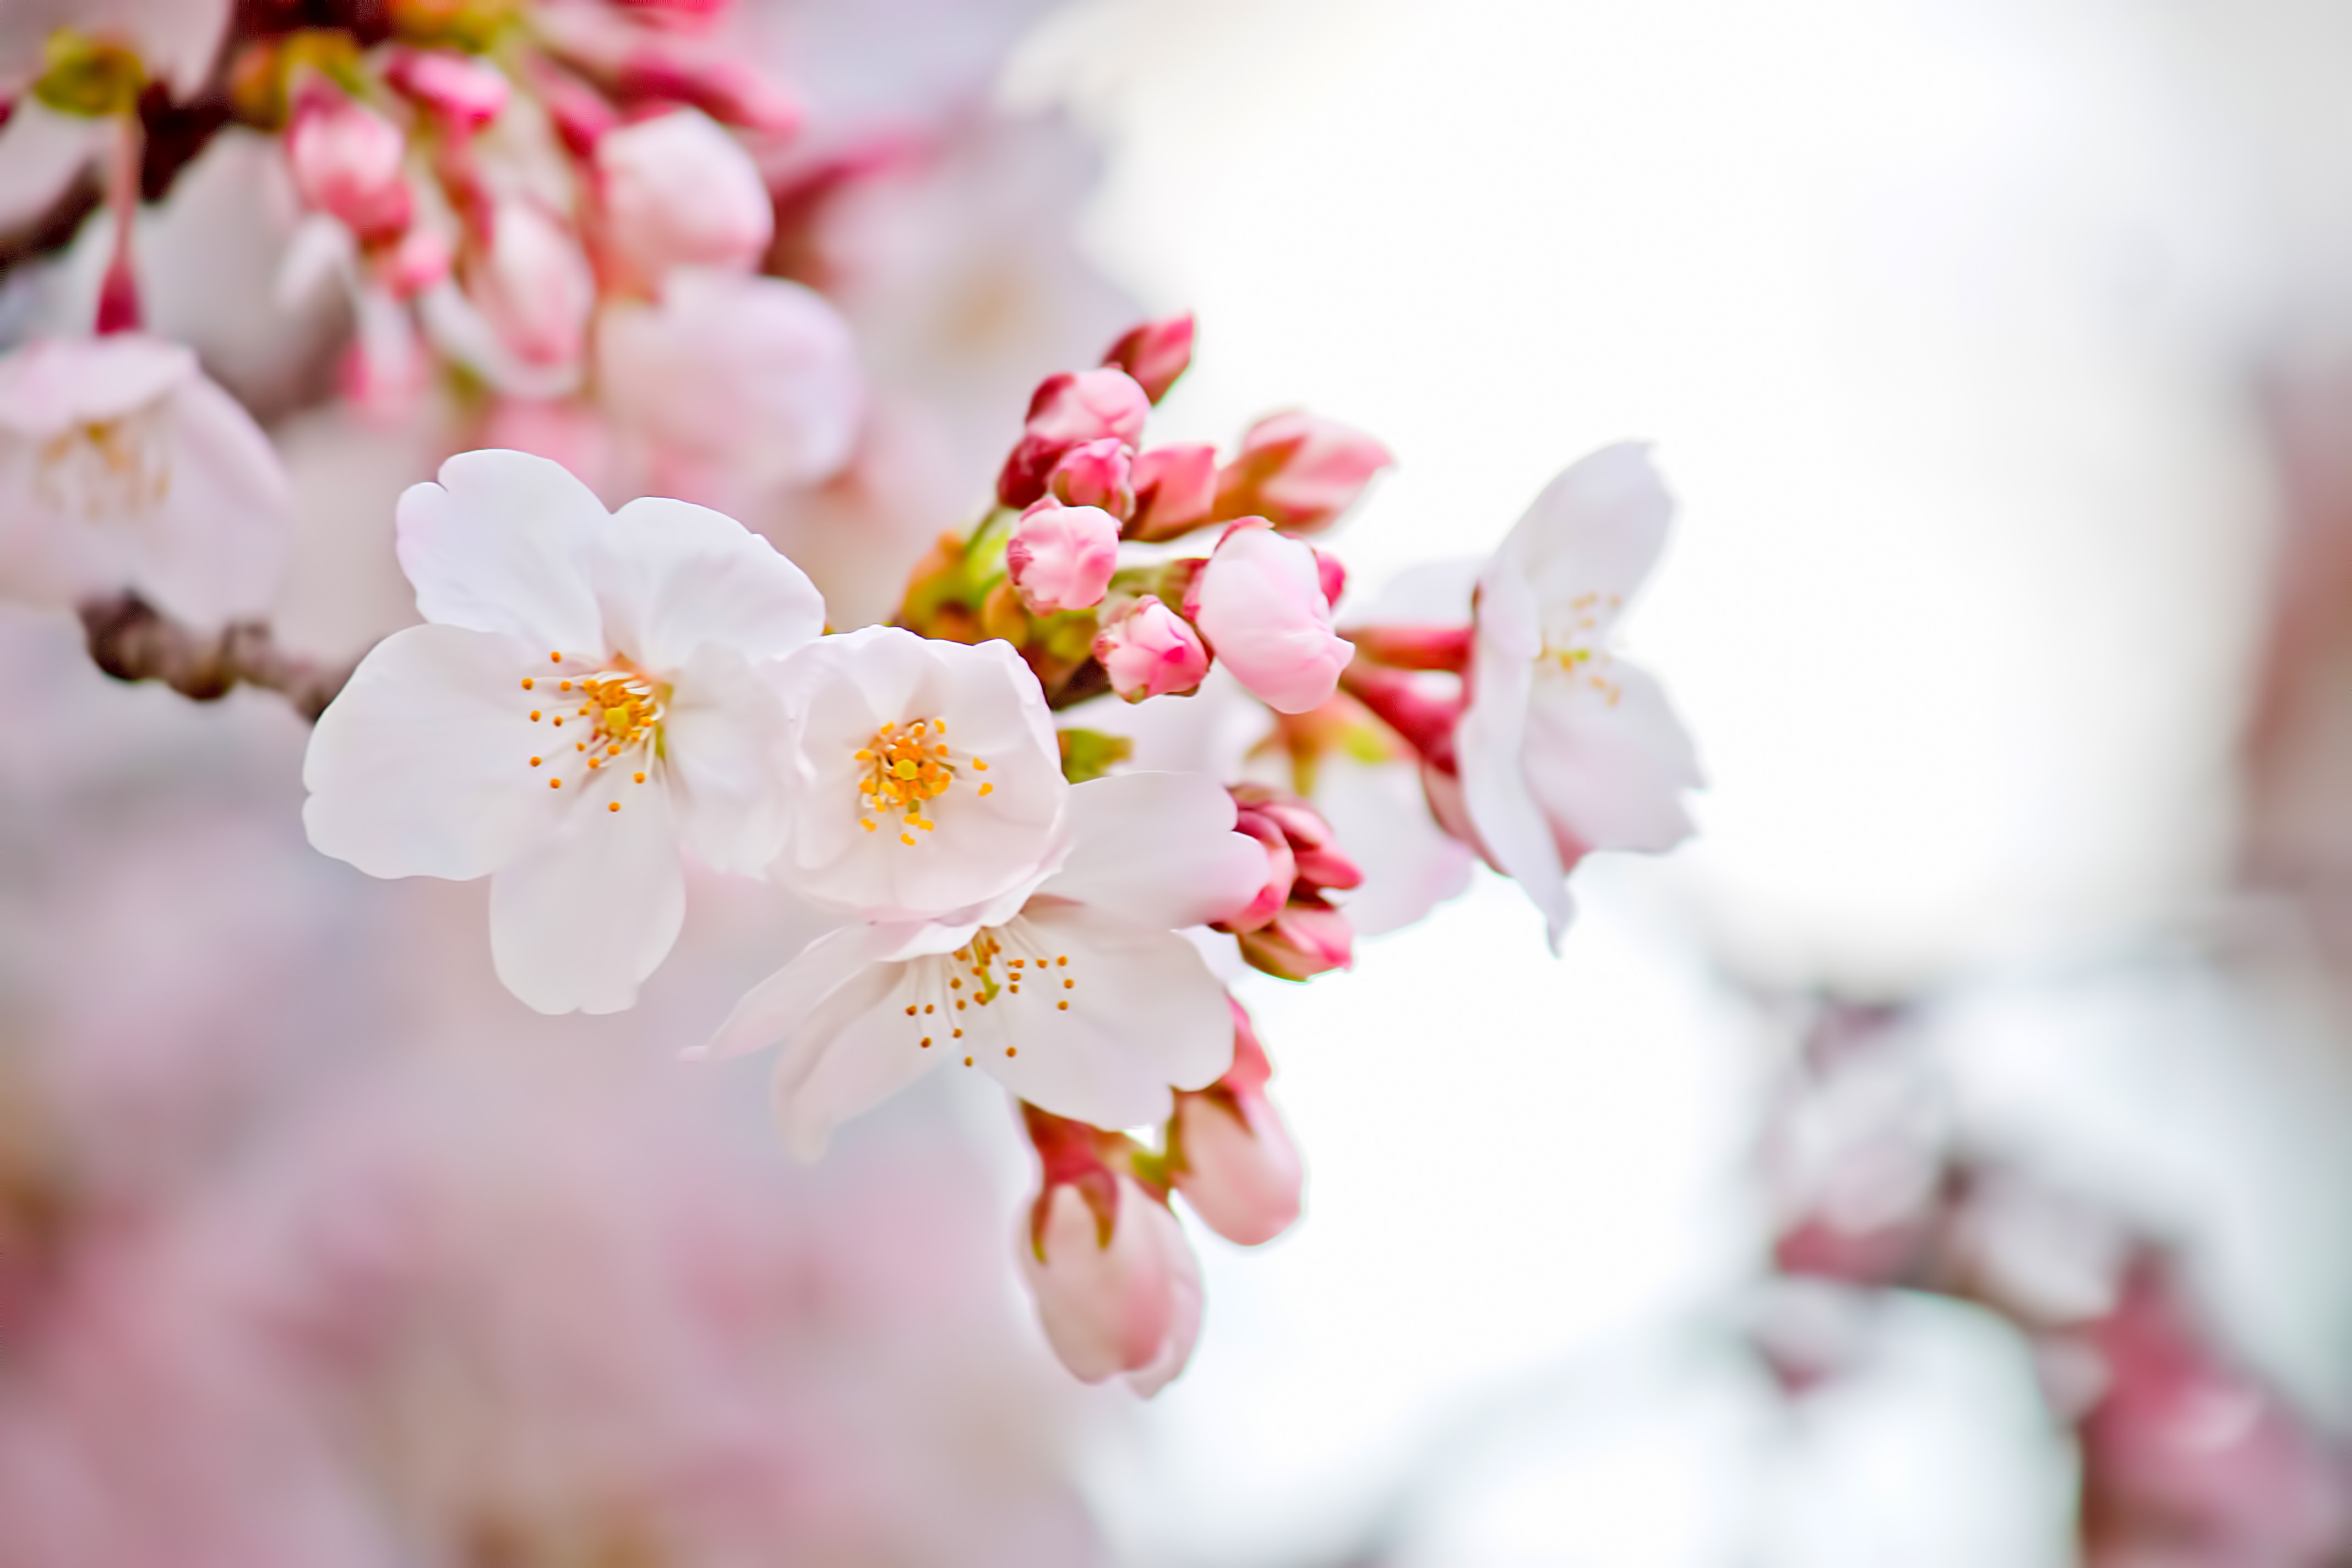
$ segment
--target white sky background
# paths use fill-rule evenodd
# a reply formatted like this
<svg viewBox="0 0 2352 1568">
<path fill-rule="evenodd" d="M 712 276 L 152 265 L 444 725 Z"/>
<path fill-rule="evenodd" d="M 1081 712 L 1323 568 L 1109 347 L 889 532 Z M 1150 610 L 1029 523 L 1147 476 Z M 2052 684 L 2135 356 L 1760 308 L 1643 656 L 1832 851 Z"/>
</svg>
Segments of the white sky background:
<svg viewBox="0 0 2352 1568">
<path fill-rule="evenodd" d="M 2272 177 L 2259 138 L 2294 143 L 2345 69 L 2310 64 L 2312 5 L 2257 6 L 2263 26 L 2195 33 L 2209 6 L 2175 7 L 2167 36 L 2121 1 L 1108 0 L 1057 18 L 1024 55 L 1006 88 L 1017 104 L 1067 104 L 1108 140 L 1110 173 L 1088 228 L 1097 256 L 1155 308 L 1200 311 L 1201 355 L 1154 434 L 1230 440 L 1258 412 L 1296 402 L 1375 431 L 1402 459 L 1340 543 L 1362 589 L 1413 561 L 1488 549 L 1550 473 L 1605 440 L 1649 437 L 1685 511 L 1631 638 L 1678 700 L 1710 773 L 1701 842 L 1667 861 L 1590 867 L 1566 958 L 1549 958 L 1533 910 L 1491 879 L 1422 928 L 1366 947 L 1356 973 L 1252 994 L 1310 1171 L 1310 1216 L 1293 1237 L 1252 1256 L 1206 1239 L 1210 1324 L 1192 1373 L 1149 1408 L 1097 1479 L 1118 1539 L 1147 1563 L 1305 1561 L 1343 1551 L 1433 1452 L 1460 1459 L 1397 1539 L 1411 1563 L 1965 1564 L 2063 1562 L 2065 1524 L 2015 1348 L 1968 1325 L 1926 1325 L 1875 1412 L 1831 1410 L 1809 1442 L 1845 1460 L 1841 1498 L 1766 1490 L 1791 1438 L 1740 1369 L 1673 1325 L 1748 1264 L 1759 1238 L 1742 1180 L 1755 1050 L 1707 975 L 1707 945 L 1754 976 L 1880 988 L 2082 944 L 2196 909 L 2228 869 L 2228 761 L 2261 595 L 2271 496 L 2244 379 L 2261 342 L 2345 212 L 2305 167 Z"/>
</svg>

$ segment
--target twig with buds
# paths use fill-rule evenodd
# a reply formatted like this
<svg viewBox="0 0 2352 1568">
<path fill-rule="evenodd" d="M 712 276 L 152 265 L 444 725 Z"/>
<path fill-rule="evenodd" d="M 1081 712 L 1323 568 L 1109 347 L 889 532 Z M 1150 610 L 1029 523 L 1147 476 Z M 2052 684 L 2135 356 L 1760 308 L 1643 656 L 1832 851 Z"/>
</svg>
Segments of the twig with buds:
<svg viewBox="0 0 2352 1568">
<path fill-rule="evenodd" d="M 306 721 L 313 722 L 340 692 L 352 673 L 352 665 L 326 666 L 279 648 L 266 623 L 234 622 L 214 632 L 198 631 L 172 619 L 132 593 L 85 603 L 79 609 L 92 661 L 107 674 L 121 681 L 160 680 L 193 701 L 215 701 L 241 684 L 281 695 Z"/>
</svg>

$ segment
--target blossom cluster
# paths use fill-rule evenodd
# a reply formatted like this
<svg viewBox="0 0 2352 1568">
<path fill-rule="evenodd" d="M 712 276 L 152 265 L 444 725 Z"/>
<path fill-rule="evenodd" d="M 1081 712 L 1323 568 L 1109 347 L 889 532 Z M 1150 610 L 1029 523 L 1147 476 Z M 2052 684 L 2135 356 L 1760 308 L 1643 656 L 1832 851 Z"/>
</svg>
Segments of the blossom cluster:
<svg viewBox="0 0 2352 1568">
<path fill-rule="evenodd" d="M 1023 1252 L 1051 1342 L 1075 1372 L 1155 1389 L 1182 1367 L 1200 1321 L 1198 1270 L 1167 1205 L 1180 1194 L 1210 1227 L 1245 1246 L 1277 1236 L 1298 1213 L 1301 1162 L 1265 1091 L 1271 1067 L 1212 961 L 1219 932 L 1248 966 L 1297 982 L 1352 962 L 1349 900 L 1367 880 L 1330 824 L 1295 786 L 1124 766 L 1121 739 L 1084 726 L 1088 703 L 1191 701 L 1218 665 L 1263 709 L 1296 784 L 1324 749 L 1372 726 L 1423 774 L 1431 820 L 1524 884 L 1558 929 L 1566 922 L 1565 872 L 1595 847 L 1666 848 L 1683 834 L 1688 746 L 1653 681 L 1612 653 L 1610 629 L 1661 546 L 1671 503 L 1640 448 L 1604 450 L 1557 480 L 1480 574 L 1475 613 L 1462 626 L 1370 624 L 1351 643 L 1332 629 L 1345 572 L 1302 536 L 1329 526 L 1388 459 L 1369 439 L 1303 415 L 1261 422 L 1223 465 L 1213 449 L 1142 447 L 1151 401 L 1189 363 L 1192 324 L 1186 317 L 1139 328 L 1097 369 L 1052 376 L 1037 392 L 989 512 L 918 564 L 896 623 L 827 633 L 823 599 L 800 569 L 729 517 L 677 500 L 637 500 L 614 512 L 550 460 L 494 449 L 459 455 L 400 503 L 399 551 L 425 620 L 372 650 L 319 722 L 305 768 L 311 843 L 378 876 L 490 877 L 491 948 L 500 977 L 543 1012 L 625 1009 L 675 942 L 687 901 L 683 858 L 764 879 L 827 914 L 834 926 L 744 996 L 696 1056 L 721 1058 L 776 1045 L 773 1107 L 790 1145 L 814 1158 L 834 1130 L 944 1063 L 988 1074 L 1016 1096 L 1045 1172 Z M 1149 622 L 1166 647 L 1139 661 L 1137 624 Z M 1150 548 L 1210 532 L 1205 555 Z"/>
<path fill-rule="evenodd" d="M 786 1143 L 802 1154 L 940 1065 L 992 1078 L 1012 1096 L 1041 1175 L 1015 1248 L 1051 1347 L 1079 1377 L 1154 1392 L 1184 1368 L 1202 1324 L 1200 1274 L 1176 1204 L 1238 1246 L 1271 1241 L 1302 1211 L 1303 1160 L 1267 1092 L 1273 1066 L 1233 987 L 1246 969 L 1294 984 L 1353 964 L 1358 941 L 1421 920 L 1484 862 L 1527 890 L 1556 946 L 1571 921 L 1570 873 L 1593 850 L 1664 851 L 1688 834 L 1694 751 L 1657 682 L 1617 652 L 1616 626 L 1663 550 L 1674 505 L 1644 447 L 1609 447 L 1562 472 L 1483 563 L 1417 573 L 1360 607 L 1331 540 L 1393 458 L 1371 436 L 1299 410 L 1259 419 L 1228 449 L 1147 434 L 1195 349 L 1191 316 L 1148 321 L 1035 386 L 977 519 L 903 552 L 858 510 L 891 467 L 876 363 L 791 227 L 804 203 L 889 161 L 871 146 L 811 161 L 791 92 L 725 47 L 721 5 L 640 0 L 394 0 L 381 26 L 281 26 L 268 9 L 153 3 L 0 41 L 0 85 L 20 106 L 0 138 L 72 130 L 47 200 L 70 206 L 94 170 L 113 234 L 87 331 L 44 334 L 0 358 L 0 593 L 80 611 L 103 668 L 212 697 L 242 679 L 321 707 L 302 768 L 310 844 L 376 877 L 488 880 L 491 966 L 508 992 L 545 1015 L 626 1011 L 677 943 L 699 868 L 759 883 L 824 928 L 680 1047 L 700 1060 L 775 1049 L 772 1100 Z M 417 620 L 372 642 L 347 676 L 290 665 L 266 626 L 293 550 L 294 486 L 268 435 L 185 346 L 149 333 L 132 227 L 186 120 L 262 134 L 300 213 L 273 283 L 281 303 L 338 298 L 352 329 L 336 384 L 361 418 L 396 423 L 436 409 L 445 461 L 394 508 L 394 551 Z M 1211 710 L 1251 740 L 1240 757 L 1178 744 L 1139 767 L 1140 737 L 1177 711 Z M 882 610 L 838 585 L 904 574 Z"/>
</svg>

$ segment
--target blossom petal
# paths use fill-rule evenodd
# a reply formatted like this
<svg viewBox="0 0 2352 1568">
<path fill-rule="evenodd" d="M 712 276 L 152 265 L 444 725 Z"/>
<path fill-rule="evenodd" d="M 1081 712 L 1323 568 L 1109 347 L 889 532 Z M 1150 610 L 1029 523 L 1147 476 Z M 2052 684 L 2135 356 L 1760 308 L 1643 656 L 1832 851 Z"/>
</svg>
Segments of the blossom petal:
<svg viewBox="0 0 2352 1568">
<path fill-rule="evenodd" d="M 136 521 L 141 545 L 131 561 L 130 584 L 167 613 L 207 626 L 262 611 L 275 596 L 289 550 L 292 522 L 292 487 L 274 447 L 243 407 L 222 388 L 199 374 L 169 393 L 161 411 L 169 451 L 169 491 L 162 502 Z"/>
<path fill-rule="evenodd" d="M 588 550 L 590 569 L 609 644 L 649 670 L 677 671 L 704 644 L 723 643 L 751 658 L 781 658 L 820 636 L 825 614 L 822 596 L 802 570 L 733 518 L 674 499 L 646 498 L 630 502 L 611 517 Z"/>
<path fill-rule="evenodd" d="M 1614 659 L 1600 676 L 1538 666 L 1522 755 L 1527 784 L 1548 816 L 1585 848 L 1664 852 L 1688 836 L 1693 826 L 1681 795 L 1702 782 L 1692 743 L 1657 679 L 1637 667 Z"/>
<path fill-rule="evenodd" d="M 927 925 L 845 924 L 808 944 L 792 961 L 746 994 L 709 1041 L 685 1053 L 691 1059 L 724 1059 L 795 1038 L 803 1021 L 832 994 L 866 968 L 906 959 L 916 951 L 947 951 L 970 936 L 969 929 L 949 927 L 944 949 L 920 941 L 934 929 Z"/>
<path fill-rule="evenodd" d="M 601 655 L 605 651 L 601 614 L 584 568 L 584 552 L 607 521 L 605 510 L 588 488 L 558 463 L 522 453 L 495 449 L 460 453 L 442 464 L 437 481 L 414 485 L 401 497 L 396 512 L 398 559 L 415 589 L 418 612 L 433 623 L 508 634 L 541 650 Z"/>
<path fill-rule="evenodd" d="M 1020 919 L 1001 930 L 1007 952 L 1040 960 L 1050 977 L 1040 989 L 1033 979 L 1022 994 L 1000 994 L 983 1014 L 1003 1042 L 973 1052 L 976 1061 L 1016 1094 L 1047 1110 L 1108 1129 L 1164 1121 L 1173 1110 L 1171 1089 L 1204 1088 L 1231 1066 L 1233 1017 L 1223 989 L 1190 942 L 1169 930 L 1134 924 L 1099 908 L 1040 898 L 1032 901 Z"/>
<path fill-rule="evenodd" d="M 1231 795 L 1212 779 L 1201 773 L 1138 772 L 1110 775 L 1074 787 L 1069 797 L 1066 832 L 1069 849 L 1064 868 L 1041 885 L 1040 893 L 1097 906 L 1137 925 L 1171 928 L 1213 922 L 1247 905 L 1266 878 L 1266 852 L 1255 840 L 1234 831 L 1235 812 Z"/>
<path fill-rule="evenodd" d="M 592 784 L 560 826 L 495 873 L 490 901 L 492 956 L 500 980 L 525 1004 L 542 1013 L 618 1012 L 635 1004 L 639 985 L 670 952 L 683 921 L 686 886 L 672 817 L 663 792 L 647 790 L 628 796 L 624 810 L 607 813 L 604 795 L 621 785 L 617 771 Z"/>
<path fill-rule="evenodd" d="M 466 880 L 495 871 L 557 822 L 548 791 L 527 760 L 546 736 L 535 733 L 517 672 L 529 668 L 529 650 L 508 637 L 451 626 L 424 626 L 397 631 L 370 651 L 317 723 L 304 761 L 305 826 L 313 847 L 378 877 L 428 876 Z"/>
<path fill-rule="evenodd" d="M 786 726 L 783 707 L 774 689 L 735 648 L 713 642 L 698 648 L 680 672 L 665 723 L 666 780 L 681 836 L 703 860 L 716 869 L 754 876 L 776 857 L 786 827 L 782 790 Z"/>
<path fill-rule="evenodd" d="M 1527 709 L 1537 668 L 1532 658 L 1491 649 L 1486 639 L 1486 607 L 1482 603 L 1472 702 L 1456 727 L 1455 741 L 1464 803 L 1486 854 L 1496 868 L 1516 879 L 1546 917 L 1549 941 L 1556 952 L 1574 910 L 1565 885 L 1566 870 L 1550 828 L 1528 786 L 1522 761 L 1528 721 Z"/>
<path fill-rule="evenodd" d="M 1361 886 L 1336 896 L 1358 938 L 1371 937 L 1415 923 L 1437 905 L 1459 895 L 1468 885 L 1475 855 L 1435 822 L 1427 804 L 1419 770 L 1408 761 L 1366 763 L 1337 748 L 1318 762 L 1312 803 L 1335 830 L 1340 850 L 1363 872 Z"/>
<path fill-rule="evenodd" d="M 1481 584 L 1484 590 L 1499 573 L 1519 575 L 1551 616 L 1586 614 L 1598 624 L 1582 637 L 1571 637 L 1569 627 L 1546 627 L 1559 646 L 1591 640 L 1593 630 L 1604 631 L 1647 576 L 1664 547 L 1675 504 L 1651 461 L 1647 444 L 1623 443 L 1601 449 L 1568 468 L 1546 487 L 1503 542 Z"/>
</svg>

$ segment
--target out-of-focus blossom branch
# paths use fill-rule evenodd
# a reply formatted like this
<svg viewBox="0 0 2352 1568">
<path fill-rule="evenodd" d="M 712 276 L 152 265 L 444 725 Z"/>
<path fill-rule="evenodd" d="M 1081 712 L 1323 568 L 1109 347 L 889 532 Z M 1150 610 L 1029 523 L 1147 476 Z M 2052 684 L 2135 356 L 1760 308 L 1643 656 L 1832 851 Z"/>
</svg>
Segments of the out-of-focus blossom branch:
<svg viewBox="0 0 2352 1568">
<path fill-rule="evenodd" d="M 263 622 L 233 622 L 214 631 L 197 631 L 164 615 L 133 593 L 81 605 L 79 611 L 87 637 L 91 661 L 107 675 L 124 681 L 157 680 L 194 701 L 215 701 L 242 685 L 280 695 L 305 720 L 313 721 L 337 698 L 351 676 L 351 666 L 328 664 L 283 650 Z"/>
</svg>

